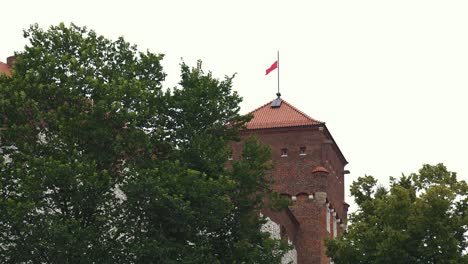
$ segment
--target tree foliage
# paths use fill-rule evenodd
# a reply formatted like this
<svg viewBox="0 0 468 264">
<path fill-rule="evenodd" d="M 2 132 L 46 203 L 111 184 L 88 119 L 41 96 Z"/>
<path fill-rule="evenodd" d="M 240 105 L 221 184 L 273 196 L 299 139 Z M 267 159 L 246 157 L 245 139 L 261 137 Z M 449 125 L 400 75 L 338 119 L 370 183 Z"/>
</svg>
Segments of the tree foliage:
<svg viewBox="0 0 468 264">
<path fill-rule="evenodd" d="M 239 130 L 249 118 L 238 114 L 241 98 L 232 90 L 232 76 L 219 80 L 202 70 L 200 62 L 194 69 L 182 63 L 180 86 L 163 90 L 162 83 L 165 77 L 161 64 L 164 55 L 139 51 L 122 38 L 112 41 L 84 28 L 60 24 L 45 31 L 35 25 L 24 32 L 30 43 L 18 54 L 11 78 L 0 77 L 2 119 L 0 167 L 0 263 L 278 263 L 287 246 L 259 231 L 263 220 L 258 213 L 265 196 L 273 195 L 265 181 L 265 172 L 269 167 L 269 150 L 253 138 L 245 141 L 244 157 L 226 168 L 230 140 L 239 140 Z"/>
<path fill-rule="evenodd" d="M 327 241 L 327 254 L 332 257 L 335 263 L 468 263 L 467 249 L 468 219 L 468 189 L 466 181 L 459 181 L 455 172 L 451 172 L 442 164 L 433 165 L 425 165 L 416 173 L 396 179 L 392 177 L 389 189 L 376 185 L 377 181 L 371 176 L 360 177 L 351 187 L 351 192 L 358 206 L 358 210 L 350 216 L 351 223 L 348 232 L 334 240 Z"/>
</svg>

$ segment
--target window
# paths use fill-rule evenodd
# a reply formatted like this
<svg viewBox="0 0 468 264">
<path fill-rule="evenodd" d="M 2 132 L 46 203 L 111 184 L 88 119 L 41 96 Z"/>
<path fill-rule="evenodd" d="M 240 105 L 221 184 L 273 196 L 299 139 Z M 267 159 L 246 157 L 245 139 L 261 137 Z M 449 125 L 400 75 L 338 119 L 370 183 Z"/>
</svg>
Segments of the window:
<svg viewBox="0 0 468 264">
<path fill-rule="evenodd" d="M 330 232 L 330 216 L 331 212 L 329 208 L 327 206 L 326 219 L 326 228 L 327 232 L 331 233 Z"/>
<path fill-rule="evenodd" d="M 299 151 L 299 155 L 306 155 L 306 147 L 300 147 Z"/>
<path fill-rule="evenodd" d="M 228 160 L 233 160 L 233 157 L 231 153 L 228 157 Z"/>
<path fill-rule="evenodd" d="M 333 217 L 333 237 L 336 237 L 337 235 L 337 221 L 336 217 Z"/>
<path fill-rule="evenodd" d="M 287 148 L 283 148 L 282 150 L 281 148 L 281 157 L 287 157 L 288 156 L 287 152 Z"/>
</svg>

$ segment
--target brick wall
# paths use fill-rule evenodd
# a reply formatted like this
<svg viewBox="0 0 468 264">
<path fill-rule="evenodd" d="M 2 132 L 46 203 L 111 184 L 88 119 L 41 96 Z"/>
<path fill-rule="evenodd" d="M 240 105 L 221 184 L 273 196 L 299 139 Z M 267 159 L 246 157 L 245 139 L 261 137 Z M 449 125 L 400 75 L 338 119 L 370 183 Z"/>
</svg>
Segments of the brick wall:
<svg viewBox="0 0 468 264">
<path fill-rule="evenodd" d="M 295 245 L 299 264 L 320 263 L 329 263 L 329 259 L 325 255 L 324 238 L 333 236 L 333 215 L 331 215 L 330 233 L 326 228 L 327 205 L 336 212 L 336 216 L 346 222 L 347 208 L 344 203 L 344 167 L 346 163 L 326 128 L 322 125 L 316 126 L 247 130 L 242 133 L 243 139 L 254 133 L 265 144 L 271 146 L 274 166 L 268 176 L 274 181 L 272 188 L 276 191 L 289 197 L 293 200 L 289 210 L 298 225 L 293 225 L 285 212 L 280 213 L 263 210 L 262 213 L 281 225 L 285 226 L 289 237 Z M 233 142 L 232 146 L 234 159 L 238 159 L 242 152 L 243 142 Z M 312 172 L 317 166 L 322 166 L 329 172 Z M 282 156 L 282 149 L 287 149 L 287 156 Z M 305 155 L 301 155 L 300 149 L 305 147 Z M 338 226 L 338 234 L 342 231 Z"/>
</svg>

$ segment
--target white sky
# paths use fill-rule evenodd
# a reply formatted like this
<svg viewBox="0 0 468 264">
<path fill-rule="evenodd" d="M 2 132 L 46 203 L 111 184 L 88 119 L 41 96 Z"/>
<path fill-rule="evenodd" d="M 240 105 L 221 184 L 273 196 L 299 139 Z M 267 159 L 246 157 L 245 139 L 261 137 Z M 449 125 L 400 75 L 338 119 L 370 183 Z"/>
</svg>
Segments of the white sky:
<svg viewBox="0 0 468 264">
<path fill-rule="evenodd" d="M 276 59 L 276 51 L 280 50 L 280 81 L 282 98 L 312 117 L 325 122 L 349 162 L 346 190 L 352 181 L 365 174 L 373 175 L 386 184 L 388 177 L 415 172 L 425 163 L 435 164 L 442 161 L 450 170 L 458 172 L 460 178 L 468 180 L 467 156 L 468 144 L 467 106 L 468 65 L 468 1 L 398 0 L 389 1 L 367 0 L 300 1 L 250 0 L 225 1 L 221 0 L 117 1 L 14 0 L 1 2 L 0 7 L 0 60 L 4 61 L 15 51 L 22 50 L 25 43 L 21 31 L 36 21 L 43 28 L 63 22 L 86 26 L 109 38 L 123 37 L 143 50 L 166 54 L 163 64 L 168 77 L 165 86 L 172 87 L 178 83 L 180 58 L 194 66 L 197 59 L 203 60 L 204 69 L 219 77 L 237 73 L 233 88 L 245 98 L 241 108 L 246 113 L 275 98 L 276 88 L 276 71 L 265 77 L 265 71 Z"/>
</svg>

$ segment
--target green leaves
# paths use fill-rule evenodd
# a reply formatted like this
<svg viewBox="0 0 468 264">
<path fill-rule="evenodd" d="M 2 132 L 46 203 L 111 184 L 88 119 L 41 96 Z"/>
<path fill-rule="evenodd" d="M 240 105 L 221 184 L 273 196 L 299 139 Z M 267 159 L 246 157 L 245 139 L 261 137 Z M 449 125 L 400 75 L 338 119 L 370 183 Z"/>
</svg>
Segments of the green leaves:
<svg viewBox="0 0 468 264">
<path fill-rule="evenodd" d="M 12 78 L 0 77 L 0 108 L 2 112 L 1 150 L 0 171 L 0 263 L 260 263 L 279 263 L 288 246 L 259 231 L 262 221 L 258 211 L 265 197 L 271 196 L 277 209 L 286 205 L 269 188 L 264 176 L 270 166 L 270 150 L 252 138 L 246 141 L 244 157 L 228 170 L 226 166 L 230 141 L 239 139 L 239 131 L 250 117 L 239 116 L 240 96 L 232 90 L 233 76 L 219 80 L 202 70 L 200 62 L 194 69 L 182 63 L 180 87 L 163 90 L 161 83 L 165 77 L 161 64 L 164 55 L 139 51 L 122 38 L 110 40 L 82 27 L 61 24 L 44 31 L 35 24 L 23 33 L 30 43 L 17 57 Z"/>
<path fill-rule="evenodd" d="M 371 199 L 373 194 L 375 190 L 374 189 L 377 182 L 372 176 L 368 176 L 366 175 L 365 177 L 361 177 L 355 182 L 351 185 L 351 189 L 350 190 L 352 195 L 356 197 L 356 203 L 361 204 Z"/>
<path fill-rule="evenodd" d="M 360 178 L 352 184 L 351 191 L 359 207 L 358 211 L 350 216 L 351 224 L 347 233 L 336 239 L 327 242 L 327 254 L 333 258 L 336 263 L 399 263 L 403 260 L 407 263 L 465 263 L 467 240 L 465 233 L 468 232 L 467 201 L 466 182 L 457 180 L 456 173 L 448 171 L 442 163 L 433 166 L 425 164 L 418 174 L 414 173 L 409 176 L 403 176 L 399 179 L 391 178 L 391 186 L 388 191 L 382 187 L 376 188 L 376 180 L 370 176 Z"/>
</svg>

